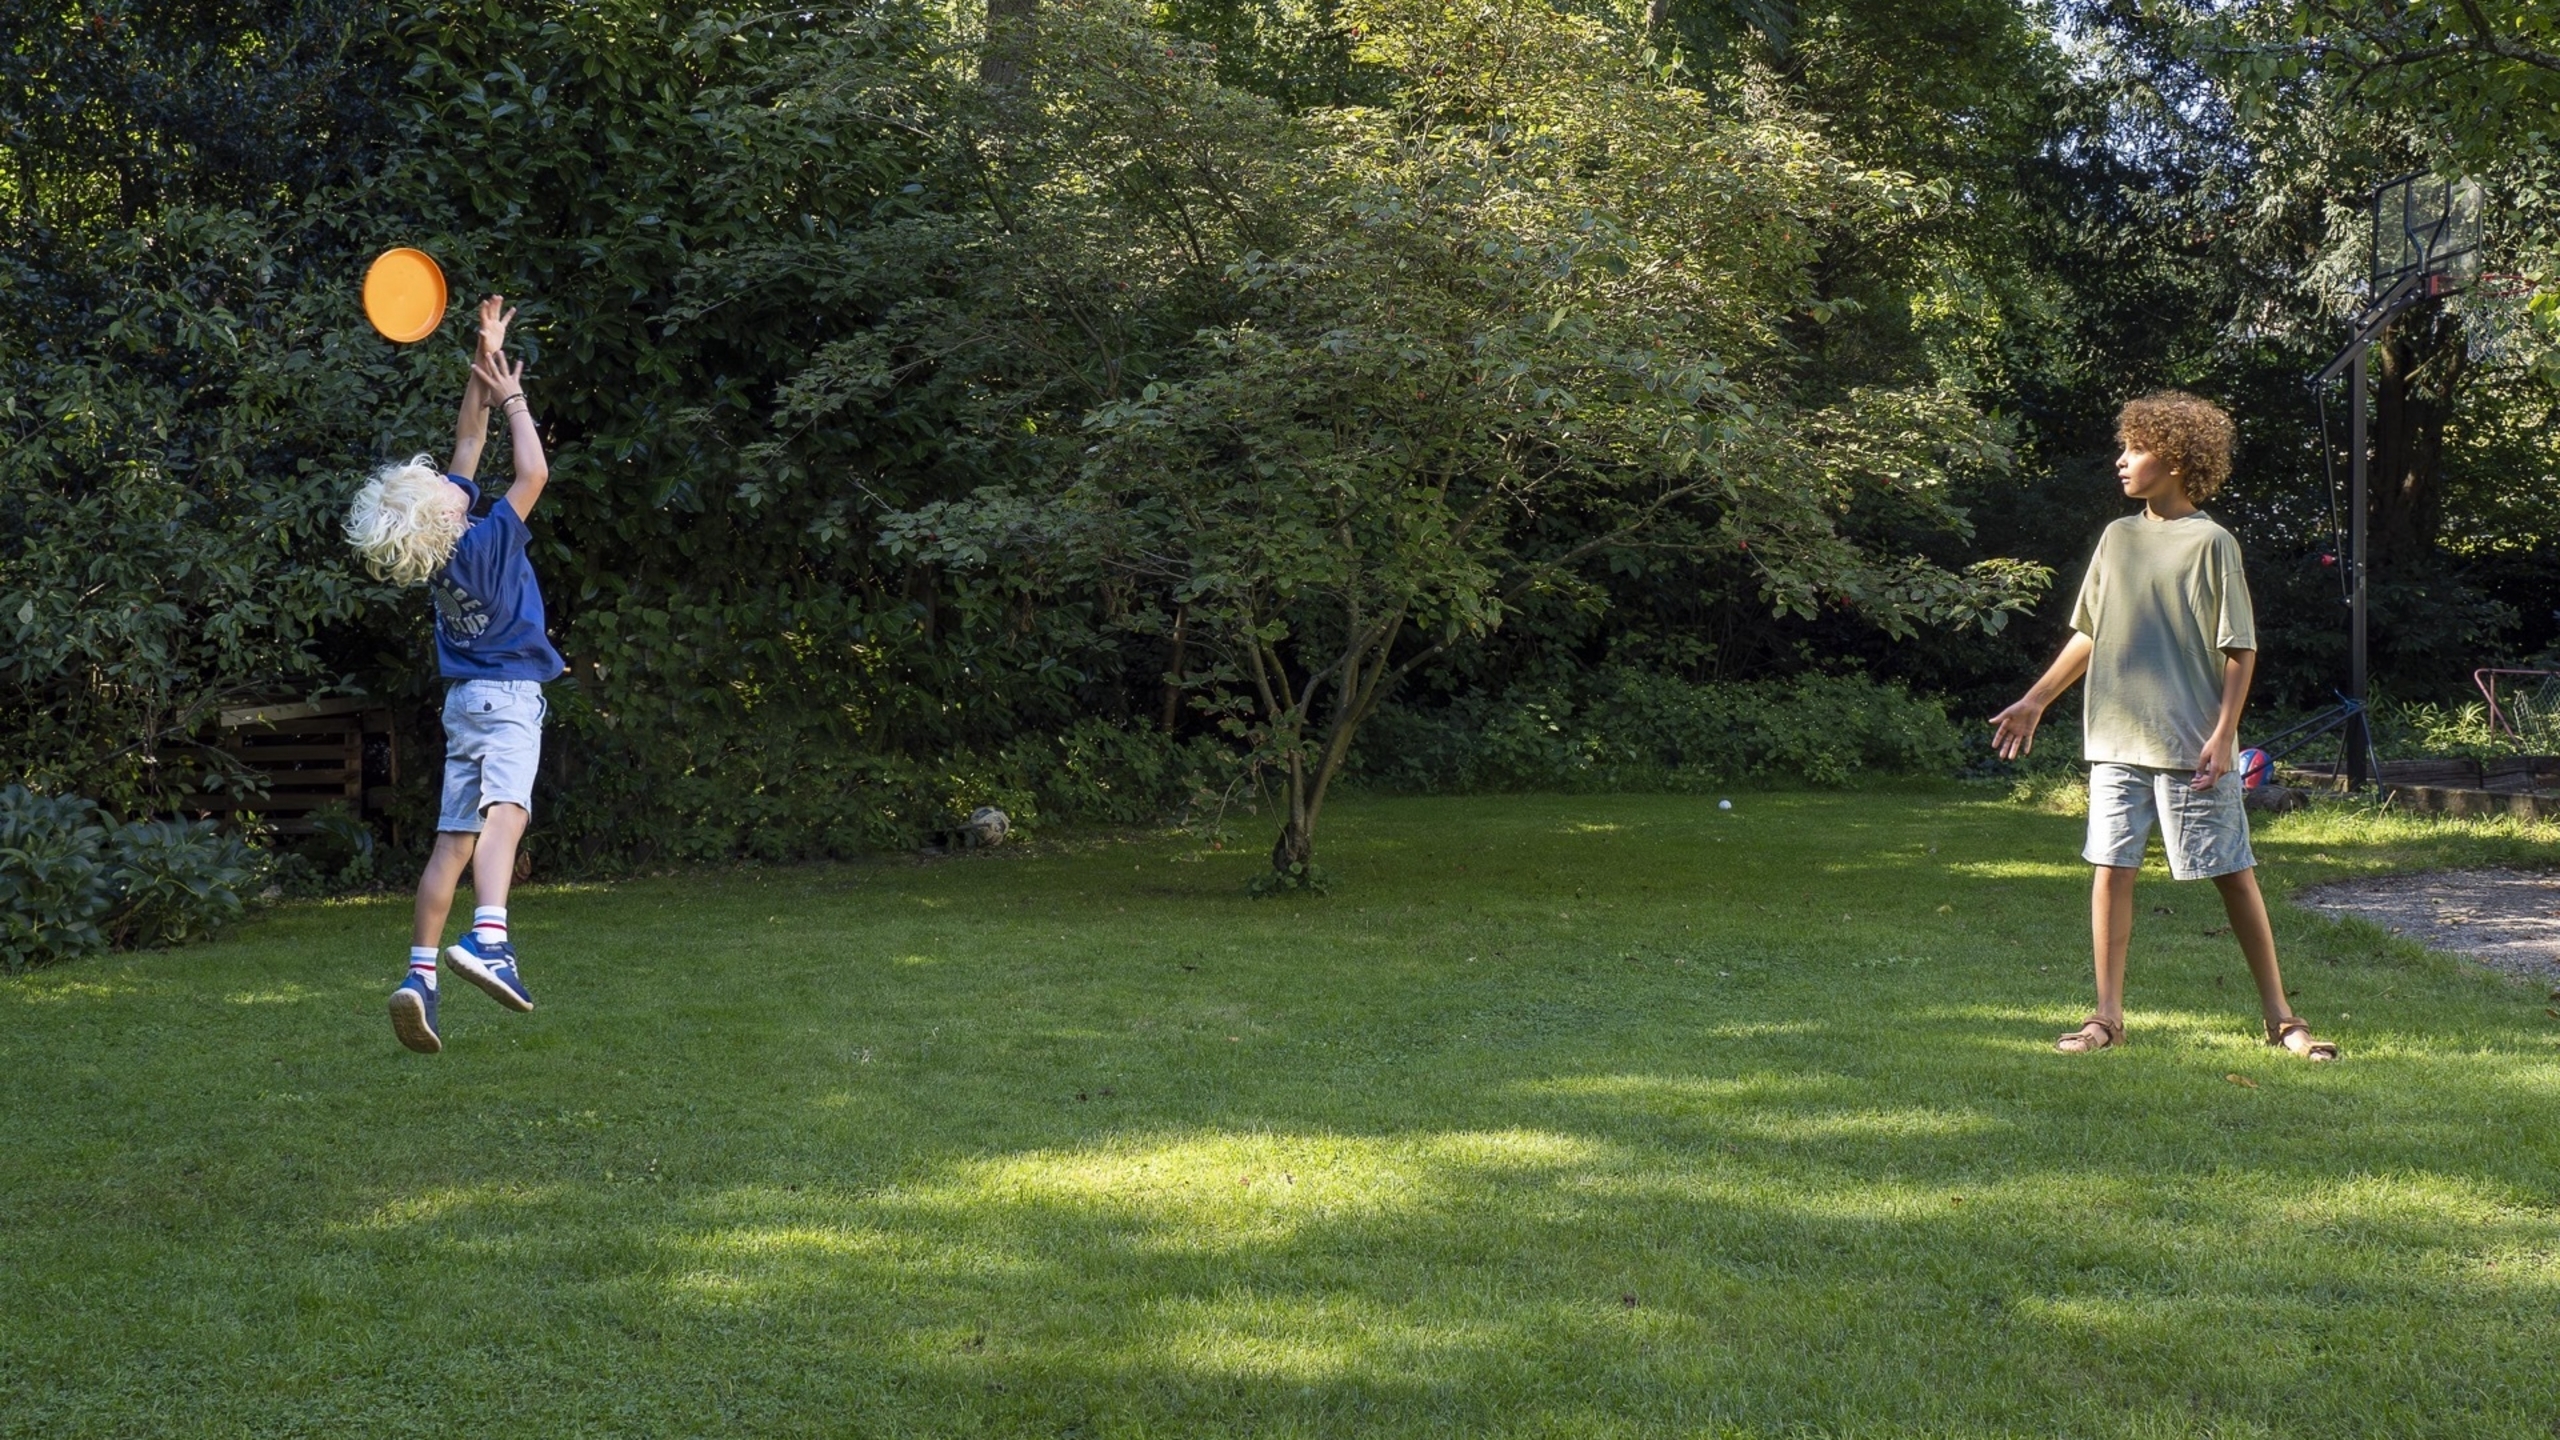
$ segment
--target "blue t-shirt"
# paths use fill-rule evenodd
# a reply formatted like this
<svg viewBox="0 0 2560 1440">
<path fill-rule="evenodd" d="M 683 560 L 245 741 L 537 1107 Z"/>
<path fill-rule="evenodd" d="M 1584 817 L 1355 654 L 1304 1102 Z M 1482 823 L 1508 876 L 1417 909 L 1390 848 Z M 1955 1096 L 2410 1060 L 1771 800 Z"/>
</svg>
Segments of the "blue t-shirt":
<svg viewBox="0 0 2560 1440">
<path fill-rule="evenodd" d="M 501 500 L 484 515 L 474 515 L 446 565 L 429 580 L 436 613 L 436 645 L 441 676 L 454 680 L 474 679 L 548 681 L 563 672 L 566 664 L 546 636 L 544 606 L 528 554 L 529 530 L 512 505 Z M 447 478 L 465 491 L 476 510 L 482 494 L 471 481 L 450 474 Z"/>
</svg>

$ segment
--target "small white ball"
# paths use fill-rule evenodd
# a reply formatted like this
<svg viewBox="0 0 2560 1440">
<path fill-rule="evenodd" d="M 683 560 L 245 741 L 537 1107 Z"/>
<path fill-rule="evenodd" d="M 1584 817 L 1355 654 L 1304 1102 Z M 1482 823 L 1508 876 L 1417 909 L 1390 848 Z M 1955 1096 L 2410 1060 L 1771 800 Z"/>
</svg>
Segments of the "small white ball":
<svg viewBox="0 0 2560 1440">
<path fill-rule="evenodd" d="M 1732 802 L 1728 799 L 1720 799 L 1718 803 L 1719 810 L 1724 811 L 1728 811 L 1732 809 Z"/>
</svg>

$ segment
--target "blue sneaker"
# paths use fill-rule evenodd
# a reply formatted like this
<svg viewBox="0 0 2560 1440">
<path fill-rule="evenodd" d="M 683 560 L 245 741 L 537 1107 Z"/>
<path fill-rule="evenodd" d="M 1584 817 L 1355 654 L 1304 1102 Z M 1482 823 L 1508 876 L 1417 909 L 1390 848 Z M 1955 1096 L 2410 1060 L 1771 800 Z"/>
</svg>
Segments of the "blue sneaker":
<svg viewBox="0 0 2560 1440">
<path fill-rule="evenodd" d="M 442 1045 L 436 1026 L 438 1001 L 437 992 L 420 974 L 411 973 L 393 993 L 389 1002 L 389 1013 L 396 1036 L 404 1046 L 416 1052 L 430 1054 L 440 1053 Z"/>
<path fill-rule="evenodd" d="M 530 1012 L 534 1005 L 517 972 L 515 954 L 510 943 L 503 943 L 483 949 L 475 931 L 466 930 L 458 941 L 446 949 L 444 957 L 454 969 L 500 1003 L 518 1012 Z"/>
</svg>

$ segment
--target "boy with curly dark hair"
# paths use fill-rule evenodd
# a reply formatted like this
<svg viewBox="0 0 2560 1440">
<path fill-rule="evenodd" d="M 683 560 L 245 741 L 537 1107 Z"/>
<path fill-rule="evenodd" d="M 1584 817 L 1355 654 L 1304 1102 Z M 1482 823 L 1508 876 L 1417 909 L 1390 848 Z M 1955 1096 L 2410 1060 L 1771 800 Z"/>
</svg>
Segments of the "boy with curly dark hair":
<svg viewBox="0 0 2560 1440">
<path fill-rule="evenodd" d="M 2152 827 L 2159 823 L 2173 879 L 2213 879 L 2259 992 L 2267 1041 L 2309 1061 L 2332 1060 L 2338 1047 L 2316 1038 L 2288 1005 L 2267 913 L 2257 884 L 2237 764 L 2237 733 L 2256 662 L 2254 619 L 2237 542 L 2199 507 L 2219 489 L 2229 472 L 2234 428 L 2221 409 L 2191 394 L 2167 390 L 2130 402 L 2119 412 L 2116 475 L 2125 495 L 2145 508 L 2108 525 L 2087 570 L 2072 616 L 2073 638 L 2024 698 L 1994 716 L 1995 748 L 2006 759 L 2028 752 L 2043 712 L 2085 674 L 2084 757 L 2091 767 L 2087 860 L 2096 868 L 2091 899 L 2097 1010 L 2055 1045 L 2065 1053 L 2085 1053 L 2124 1044 L 2123 978 L 2132 922 L 2133 883 Z"/>
</svg>

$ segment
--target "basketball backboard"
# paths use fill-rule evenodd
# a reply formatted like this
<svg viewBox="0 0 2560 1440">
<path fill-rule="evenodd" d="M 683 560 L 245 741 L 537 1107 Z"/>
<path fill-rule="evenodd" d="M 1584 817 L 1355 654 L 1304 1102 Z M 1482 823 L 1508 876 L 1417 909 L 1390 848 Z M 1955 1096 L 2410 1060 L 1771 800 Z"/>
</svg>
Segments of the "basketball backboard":
<svg viewBox="0 0 2560 1440">
<path fill-rule="evenodd" d="M 2440 293 L 2469 284 L 2480 269 L 2483 194 L 2479 185 L 2468 179 L 2442 177 L 2421 172 L 2403 176 L 2378 186 L 2372 198 L 2371 279 L 2374 294 L 2383 295 L 2411 276 L 2428 276 L 2428 293 Z"/>
</svg>

